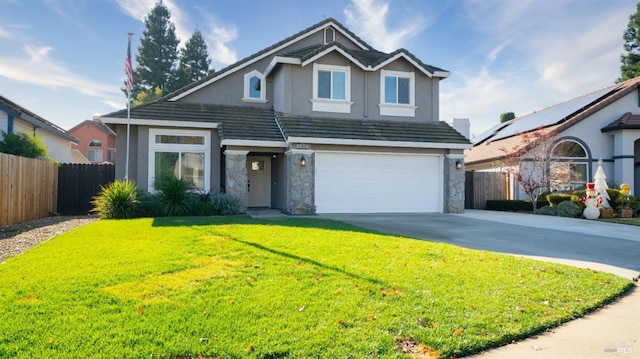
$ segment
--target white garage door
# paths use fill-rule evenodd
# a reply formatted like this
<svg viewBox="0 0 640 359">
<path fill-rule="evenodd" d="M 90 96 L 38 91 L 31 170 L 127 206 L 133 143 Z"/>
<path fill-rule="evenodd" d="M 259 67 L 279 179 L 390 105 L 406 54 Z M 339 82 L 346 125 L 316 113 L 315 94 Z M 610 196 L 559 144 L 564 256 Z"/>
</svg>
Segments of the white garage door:
<svg viewBox="0 0 640 359">
<path fill-rule="evenodd" d="M 340 152 L 316 152 L 315 194 L 316 213 L 387 213 L 418 212 L 442 212 L 443 204 L 442 181 L 443 181 L 441 157 L 436 155 L 392 154 Z"/>
</svg>

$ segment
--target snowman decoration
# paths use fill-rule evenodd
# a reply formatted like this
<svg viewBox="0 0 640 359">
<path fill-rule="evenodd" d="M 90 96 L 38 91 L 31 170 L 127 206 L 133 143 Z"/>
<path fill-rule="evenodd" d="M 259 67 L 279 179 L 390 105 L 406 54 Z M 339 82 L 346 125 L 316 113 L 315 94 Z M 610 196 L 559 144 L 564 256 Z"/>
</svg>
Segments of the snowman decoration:
<svg viewBox="0 0 640 359">
<path fill-rule="evenodd" d="M 584 217 L 587 219 L 596 219 L 600 216 L 600 212 L 598 208 L 599 203 L 600 199 L 596 195 L 595 183 L 587 183 L 586 196 L 585 203 L 586 207 L 583 212 Z"/>
</svg>

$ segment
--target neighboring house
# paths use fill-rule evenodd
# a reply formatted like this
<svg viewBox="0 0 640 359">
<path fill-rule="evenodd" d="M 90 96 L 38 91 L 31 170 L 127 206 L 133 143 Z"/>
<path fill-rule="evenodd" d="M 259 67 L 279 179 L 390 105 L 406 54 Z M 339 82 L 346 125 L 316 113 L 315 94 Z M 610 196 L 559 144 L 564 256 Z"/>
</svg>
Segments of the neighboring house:
<svg viewBox="0 0 640 359">
<path fill-rule="evenodd" d="M 42 138 L 51 158 L 61 163 L 87 163 L 86 158 L 76 150 L 71 149 L 71 145 L 79 142 L 63 129 L 4 97 L 0 95 L 0 131 L 10 134 L 16 132 L 23 132 L 32 134 L 37 137 Z"/>
<path fill-rule="evenodd" d="M 439 81 L 449 76 L 450 72 L 425 64 L 403 48 L 388 54 L 378 51 L 333 19 L 327 19 L 155 102 L 132 108 L 129 121 L 126 109 L 102 116 L 102 120 L 117 131 L 117 155 L 116 178 L 124 178 L 127 122 L 130 121 L 130 160 L 128 177 L 136 181 L 139 187 L 153 191 L 156 179 L 172 174 L 188 181 L 200 191 L 216 193 L 222 191 L 237 197 L 248 207 L 276 208 L 292 214 L 375 212 L 464 212 L 464 189 L 463 150 L 471 147 L 471 143 L 447 124 L 439 121 Z"/>
<path fill-rule="evenodd" d="M 549 170 L 560 169 L 568 171 L 563 175 L 555 176 L 557 182 L 559 177 L 565 183 L 555 183 L 553 190 L 560 191 L 584 188 L 586 182 L 593 182 L 593 177 L 597 169 L 597 160 L 602 159 L 605 173 L 610 186 L 619 187 L 624 182 L 632 187 L 631 193 L 640 196 L 640 76 L 638 77 L 532 113 L 495 126 L 481 135 L 473 139 L 474 147 L 468 151 L 465 161 L 466 170 L 493 170 L 492 163 L 504 157 L 505 153 L 502 148 L 509 149 L 521 143 L 522 134 L 533 130 L 556 131 L 555 144 L 549 154 L 552 160 Z M 521 191 L 514 191 L 514 198 L 521 199 L 526 198 Z"/>
<path fill-rule="evenodd" d="M 108 163 L 115 164 L 116 138 L 115 132 L 101 121 L 99 117 L 94 116 L 93 120 L 86 120 L 70 129 L 68 133 L 79 141 L 77 144 L 73 144 L 72 148 L 76 149 L 86 157 L 90 163 L 96 164 L 103 163 Z"/>
</svg>

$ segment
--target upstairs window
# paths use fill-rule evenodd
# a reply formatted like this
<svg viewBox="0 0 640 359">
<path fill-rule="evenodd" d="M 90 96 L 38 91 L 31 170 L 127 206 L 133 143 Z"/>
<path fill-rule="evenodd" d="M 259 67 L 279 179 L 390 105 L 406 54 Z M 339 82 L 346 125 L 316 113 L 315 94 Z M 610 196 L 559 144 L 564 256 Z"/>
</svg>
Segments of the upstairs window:
<svg viewBox="0 0 640 359">
<path fill-rule="evenodd" d="M 412 72 L 405 72 L 381 70 L 380 85 L 381 90 L 380 97 L 381 98 L 380 109 L 381 115 L 392 116 L 415 117 L 415 74 Z"/>
<path fill-rule="evenodd" d="M 312 102 L 313 111 L 346 113 L 350 113 L 351 100 L 350 95 L 350 67 L 346 66 L 339 66 L 314 64 L 313 85 L 313 97 Z"/>
<path fill-rule="evenodd" d="M 102 147 L 102 145 L 101 141 L 97 140 L 92 140 L 91 142 L 90 140 L 89 147 Z"/>
<path fill-rule="evenodd" d="M 242 100 L 245 102 L 256 102 L 265 103 L 267 102 L 266 98 L 265 81 L 264 76 L 258 71 L 254 70 L 244 75 L 244 96 Z"/>
</svg>

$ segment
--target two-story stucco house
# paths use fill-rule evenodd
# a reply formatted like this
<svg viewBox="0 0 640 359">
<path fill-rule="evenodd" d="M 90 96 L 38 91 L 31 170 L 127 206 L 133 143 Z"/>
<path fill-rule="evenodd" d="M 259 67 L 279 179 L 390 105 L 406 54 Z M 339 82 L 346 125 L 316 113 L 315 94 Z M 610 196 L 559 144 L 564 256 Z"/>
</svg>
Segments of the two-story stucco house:
<svg viewBox="0 0 640 359">
<path fill-rule="evenodd" d="M 448 124 L 439 121 L 439 82 L 449 76 L 448 71 L 425 64 L 403 48 L 386 54 L 376 50 L 331 17 L 155 102 L 132 108 L 129 121 L 126 109 L 103 116 L 101 120 L 117 131 L 117 155 L 116 178 L 124 178 L 127 122 L 130 124 L 130 156 L 129 177 L 141 187 L 153 192 L 155 179 L 170 173 L 191 182 L 198 190 L 214 193 L 222 191 L 240 198 L 247 207 L 275 208 L 291 214 L 389 212 L 460 212 L 464 210 L 464 186 L 463 151 L 472 145 Z"/>
</svg>

